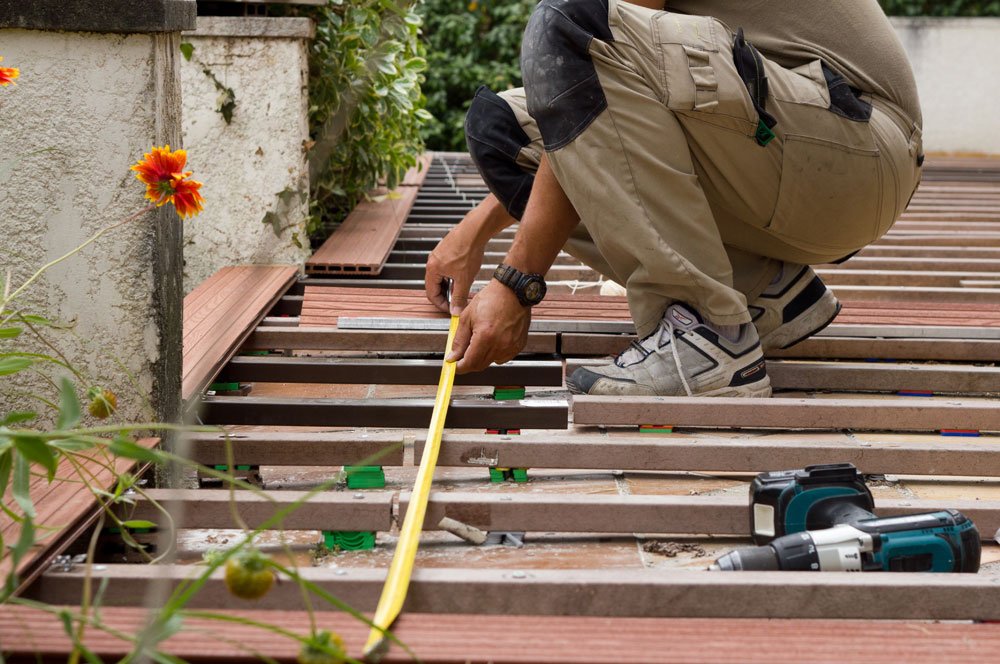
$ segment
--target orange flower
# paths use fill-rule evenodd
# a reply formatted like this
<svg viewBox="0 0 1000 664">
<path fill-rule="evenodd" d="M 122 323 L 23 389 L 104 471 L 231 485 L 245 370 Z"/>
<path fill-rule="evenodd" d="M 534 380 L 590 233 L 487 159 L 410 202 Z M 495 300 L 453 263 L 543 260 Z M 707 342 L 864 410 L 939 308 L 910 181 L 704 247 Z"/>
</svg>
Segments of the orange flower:
<svg viewBox="0 0 1000 664">
<path fill-rule="evenodd" d="M 146 198 L 155 203 L 158 207 L 168 203 L 173 203 L 178 214 L 182 218 L 195 216 L 203 210 L 204 199 L 199 192 L 202 183 L 188 179 L 192 172 L 183 170 L 186 163 L 186 150 L 170 151 L 170 145 L 161 148 L 153 147 L 151 152 L 144 154 L 144 158 L 130 168 L 136 172 L 136 177 L 147 187 Z"/>
<path fill-rule="evenodd" d="M 15 82 L 13 80 L 18 78 L 20 74 L 19 69 L 13 68 L 0 67 L 0 86 L 5 87 Z M 4 60 L 2 56 L 0 56 L 0 61 Z"/>
</svg>

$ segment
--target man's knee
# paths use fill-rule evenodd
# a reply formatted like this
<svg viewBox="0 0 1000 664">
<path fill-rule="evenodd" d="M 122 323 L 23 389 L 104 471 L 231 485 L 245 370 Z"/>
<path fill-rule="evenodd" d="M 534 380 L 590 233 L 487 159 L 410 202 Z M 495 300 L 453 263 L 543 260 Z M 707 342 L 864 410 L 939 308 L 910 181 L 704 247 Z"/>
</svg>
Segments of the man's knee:
<svg viewBox="0 0 1000 664">
<path fill-rule="evenodd" d="M 571 142 L 606 108 L 607 102 L 589 52 L 591 41 L 595 38 L 605 41 L 613 41 L 608 21 L 608 0 L 542 0 L 530 18 L 522 44 L 521 65 L 527 95 L 528 111 L 538 124 L 547 150 L 555 150 Z"/>
<path fill-rule="evenodd" d="M 476 166 L 491 192 L 495 195 L 511 216 L 519 220 L 523 214 L 530 193 L 534 178 L 532 174 L 524 171 L 517 162 L 520 151 L 530 144 L 530 139 L 521 126 L 512 109 L 503 99 L 483 85 L 477 91 L 466 117 L 465 128 L 468 147 Z"/>
</svg>

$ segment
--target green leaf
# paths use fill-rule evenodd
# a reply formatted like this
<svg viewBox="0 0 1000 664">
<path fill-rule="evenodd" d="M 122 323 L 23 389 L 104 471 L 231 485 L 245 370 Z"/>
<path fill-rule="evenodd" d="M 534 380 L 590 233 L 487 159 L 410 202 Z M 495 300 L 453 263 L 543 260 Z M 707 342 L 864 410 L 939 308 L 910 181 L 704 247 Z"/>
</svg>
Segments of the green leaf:
<svg viewBox="0 0 1000 664">
<path fill-rule="evenodd" d="M 136 444 L 128 438 L 119 436 L 115 438 L 111 445 L 108 448 L 111 453 L 117 456 L 146 462 L 159 463 L 162 461 L 161 457 L 154 452 Z"/>
<path fill-rule="evenodd" d="M 0 376 L 17 373 L 31 366 L 34 362 L 30 358 L 16 357 L 9 357 L 0 358 Z"/>
<path fill-rule="evenodd" d="M 12 339 L 17 337 L 24 331 L 20 328 L 14 327 L 8 328 L 0 328 L 0 339 Z"/>
<path fill-rule="evenodd" d="M 0 452 L 0 497 L 4 494 L 9 484 L 13 460 L 13 454 L 9 448 Z M 3 548 L 0 548 L 0 555 L 2 555 Z"/>
<path fill-rule="evenodd" d="M 12 494 L 26 516 L 33 519 L 36 515 L 34 506 L 30 496 L 30 469 L 28 461 L 22 455 L 16 455 L 14 459 L 13 470 L 13 475 Z"/>
<path fill-rule="evenodd" d="M 122 522 L 123 527 L 131 529 L 152 529 L 159 527 L 156 523 L 146 520 L 130 520 Z"/>
<path fill-rule="evenodd" d="M 0 422 L 0 426 L 10 426 L 31 420 L 37 417 L 37 413 L 24 411 L 23 412 L 15 411 L 10 413 Z"/>
<path fill-rule="evenodd" d="M 81 418 L 81 407 L 74 387 L 71 381 L 67 378 L 63 376 L 60 386 L 60 406 L 57 421 L 57 429 L 62 430 L 71 429 L 77 425 Z"/>
<path fill-rule="evenodd" d="M 57 460 L 53 451 L 41 437 L 27 435 L 12 436 L 15 449 L 20 453 L 19 457 L 35 463 L 45 468 L 50 483 L 54 477 L 57 467 Z"/>
<path fill-rule="evenodd" d="M 35 315 L 22 315 L 24 314 L 18 316 L 19 320 L 30 324 L 44 326 L 52 326 L 54 325 L 49 319 Z"/>
<path fill-rule="evenodd" d="M 53 448 L 68 452 L 78 452 L 87 450 L 96 447 L 96 443 L 88 441 L 71 438 L 50 440 L 48 445 Z"/>
<path fill-rule="evenodd" d="M 179 46 L 181 52 L 186 61 L 190 61 L 192 57 L 195 48 L 193 44 L 188 42 L 182 42 Z"/>
</svg>

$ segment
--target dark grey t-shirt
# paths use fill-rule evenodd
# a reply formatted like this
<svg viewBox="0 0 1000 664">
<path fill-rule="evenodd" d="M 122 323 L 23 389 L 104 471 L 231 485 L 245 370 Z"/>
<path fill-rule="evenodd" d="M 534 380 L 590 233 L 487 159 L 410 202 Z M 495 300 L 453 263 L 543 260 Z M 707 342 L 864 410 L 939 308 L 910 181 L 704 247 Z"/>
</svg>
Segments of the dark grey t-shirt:
<svg viewBox="0 0 1000 664">
<path fill-rule="evenodd" d="M 923 125 L 918 95 L 911 67 L 898 37 L 876 0 L 667 0 L 667 10 L 697 15 L 712 16 L 722 21 L 734 32 L 742 26 L 748 39 L 766 56 L 786 67 L 793 67 L 819 58 L 845 76 L 852 85 L 895 103 L 918 125 Z"/>
</svg>

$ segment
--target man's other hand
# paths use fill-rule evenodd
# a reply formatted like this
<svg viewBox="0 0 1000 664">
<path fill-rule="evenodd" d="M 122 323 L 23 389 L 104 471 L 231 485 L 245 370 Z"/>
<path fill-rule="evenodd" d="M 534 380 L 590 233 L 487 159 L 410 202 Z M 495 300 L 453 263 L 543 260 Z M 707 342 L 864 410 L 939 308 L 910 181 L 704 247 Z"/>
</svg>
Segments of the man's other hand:
<svg viewBox="0 0 1000 664">
<path fill-rule="evenodd" d="M 521 305 L 516 296 L 510 289 L 496 281 L 492 281 L 475 296 L 462 313 L 453 346 L 446 360 L 457 363 L 456 370 L 459 374 L 482 371 L 492 363 L 502 364 L 515 358 L 526 344 L 531 315 L 530 309 Z"/>
<path fill-rule="evenodd" d="M 428 257 L 425 273 L 425 292 L 431 303 L 444 312 L 459 315 L 468 303 L 470 289 L 482 266 L 486 242 L 476 237 L 477 220 L 471 218 L 477 213 L 474 209 L 460 224 L 452 229 L 438 244 Z M 445 280 L 449 278 L 453 281 L 450 308 L 447 298 Z"/>
</svg>

